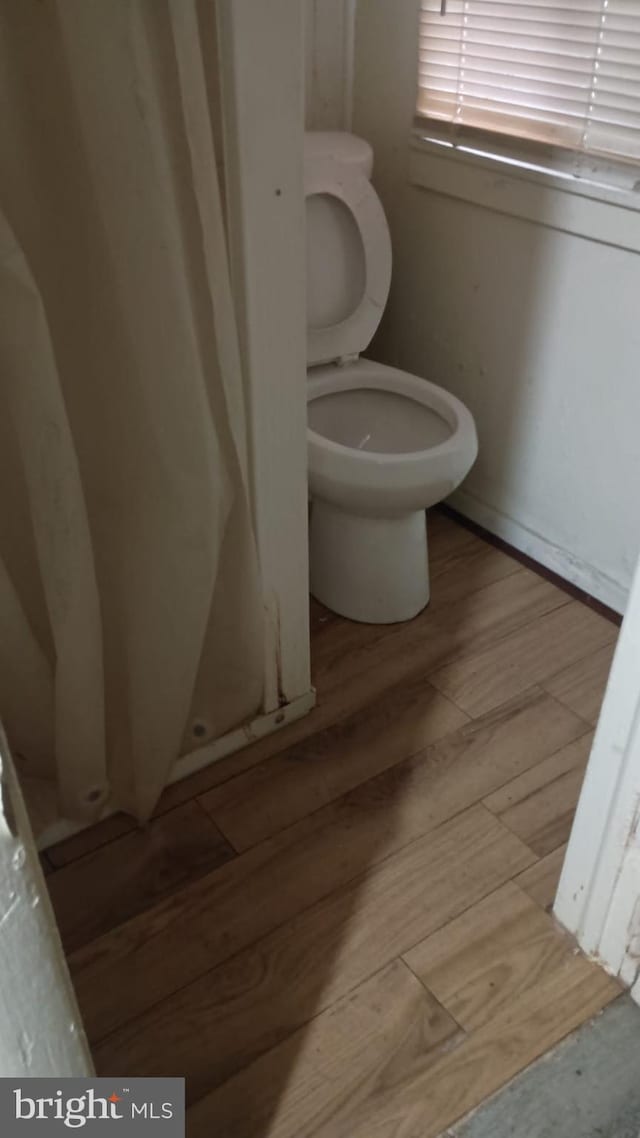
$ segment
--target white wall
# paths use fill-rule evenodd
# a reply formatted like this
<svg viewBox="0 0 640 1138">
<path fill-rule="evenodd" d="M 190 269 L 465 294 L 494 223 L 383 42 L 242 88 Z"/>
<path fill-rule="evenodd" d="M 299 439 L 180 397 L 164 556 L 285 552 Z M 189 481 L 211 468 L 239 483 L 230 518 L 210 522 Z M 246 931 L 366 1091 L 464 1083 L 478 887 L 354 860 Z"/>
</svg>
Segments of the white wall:
<svg viewBox="0 0 640 1138">
<path fill-rule="evenodd" d="M 393 289 L 383 326 L 369 353 L 442 384 L 466 401 L 476 419 L 480 441 L 479 461 L 453 504 L 619 610 L 623 608 L 640 544 L 640 321 L 640 255 L 408 184 L 409 139 L 415 96 L 418 0 L 359 0 L 356 19 L 352 129 L 372 142 L 376 156 L 374 177 L 391 225 L 394 253 Z M 324 26 L 323 43 L 333 43 L 336 59 L 344 58 L 338 19 L 332 36 Z M 468 170 L 462 161 L 455 173 L 463 182 Z M 640 216 L 629 210 L 630 224 L 640 226 Z"/>
</svg>

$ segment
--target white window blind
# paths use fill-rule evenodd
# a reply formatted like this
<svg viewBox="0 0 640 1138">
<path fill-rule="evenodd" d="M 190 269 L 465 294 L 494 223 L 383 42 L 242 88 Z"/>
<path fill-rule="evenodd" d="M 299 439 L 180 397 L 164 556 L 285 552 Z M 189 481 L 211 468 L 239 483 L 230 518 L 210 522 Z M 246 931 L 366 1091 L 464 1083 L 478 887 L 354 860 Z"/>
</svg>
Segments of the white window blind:
<svg viewBox="0 0 640 1138">
<path fill-rule="evenodd" d="M 444 124 L 446 133 L 459 134 L 488 131 L 572 150 L 577 155 L 598 155 L 608 159 L 640 162 L 640 0 L 527 0 L 445 0 L 441 11 L 441 0 L 422 0 L 420 26 L 418 114 Z"/>
</svg>

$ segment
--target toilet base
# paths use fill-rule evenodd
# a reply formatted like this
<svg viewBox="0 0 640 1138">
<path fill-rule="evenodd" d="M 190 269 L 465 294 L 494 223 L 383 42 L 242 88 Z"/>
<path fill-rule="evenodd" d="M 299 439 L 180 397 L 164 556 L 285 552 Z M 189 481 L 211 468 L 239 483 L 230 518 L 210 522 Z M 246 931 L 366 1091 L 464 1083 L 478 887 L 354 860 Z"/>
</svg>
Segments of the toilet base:
<svg viewBox="0 0 640 1138">
<path fill-rule="evenodd" d="M 354 621 L 369 623 L 394 623 L 411 619 L 425 607 L 429 600 L 429 586 L 426 515 L 424 510 L 389 518 L 378 518 L 347 513 L 322 500 L 315 499 L 312 504 L 310 523 L 310 590 L 313 596 L 331 610 Z"/>
</svg>

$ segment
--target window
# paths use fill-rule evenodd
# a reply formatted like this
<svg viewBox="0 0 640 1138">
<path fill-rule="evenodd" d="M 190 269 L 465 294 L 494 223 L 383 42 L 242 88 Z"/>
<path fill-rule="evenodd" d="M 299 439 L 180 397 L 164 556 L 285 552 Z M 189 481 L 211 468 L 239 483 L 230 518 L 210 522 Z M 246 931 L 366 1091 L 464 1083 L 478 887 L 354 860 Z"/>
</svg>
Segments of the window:
<svg viewBox="0 0 640 1138">
<path fill-rule="evenodd" d="M 591 171 L 599 163 L 640 163 L 640 0 L 443 0 L 424 0 L 420 15 L 419 85 L 417 111 L 422 129 L 427 118 L 431 133 L 440 138 L 476 145 L 489 134 L 499 150 L 519 139 L 519 148 L 539 154 L 561 153 L 570 157 L 570 168 L 578 174 L 588 165 Z"/>
</svg>

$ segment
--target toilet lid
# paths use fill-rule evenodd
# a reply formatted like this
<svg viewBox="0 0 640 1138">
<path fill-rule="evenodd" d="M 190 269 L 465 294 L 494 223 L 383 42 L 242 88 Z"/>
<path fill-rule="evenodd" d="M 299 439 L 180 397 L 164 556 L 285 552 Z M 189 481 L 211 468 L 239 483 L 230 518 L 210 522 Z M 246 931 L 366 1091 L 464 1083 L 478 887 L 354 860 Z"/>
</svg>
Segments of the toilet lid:
<svg viewBox="0 0 640 1138">
<path fill-rule="evenodd" d="M 391 277 L 391 242 L 387 223 L 382 206 L 371 184 L 363 174 L 329 157 L 307 158 L 305 165 L 305 195 L 323 194 L 339 199 L 350 212 L 359 232 L 363 247 L 365 284 L 362 296 L 354 310 L 342 322 L 324 327 L 307 327 L 307 361 L 310 366 L 360 354 L 370 342 L 380 322 L 388 296 Z"/>
</svg>

